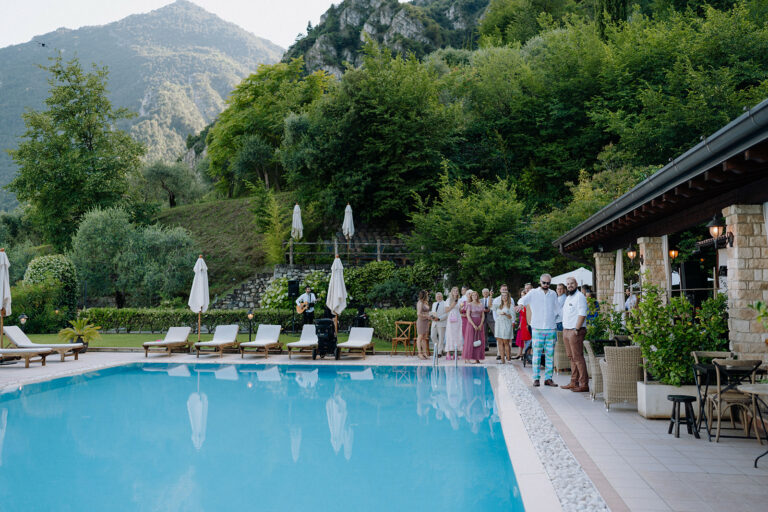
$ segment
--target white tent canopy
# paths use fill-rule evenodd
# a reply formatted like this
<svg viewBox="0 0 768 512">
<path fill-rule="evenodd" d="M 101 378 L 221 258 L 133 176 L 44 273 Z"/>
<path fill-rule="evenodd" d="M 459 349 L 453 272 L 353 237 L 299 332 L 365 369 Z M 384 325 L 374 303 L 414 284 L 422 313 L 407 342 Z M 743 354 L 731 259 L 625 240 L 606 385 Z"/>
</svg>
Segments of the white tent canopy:
<svg viewBox="0 0 768 512">
<path fill-rule="evenodd" d="M 579 268 L 570 272 L 556 276 L 552 278 L 552 285 L 561 284 L 559 283 L 565 284 L 567 279 L 571 277 L 575 278 L 578 285 L 580 286 L 586 284 L 592 287 L 593 283 L 593 279 L 592 272 L 584 267 Z"/>
<path fill-rule="evenodd" d="M 300 240 L 303 236 L 303 226 L 300 207 L 297 202 L 293 210 L 292 224 L 291 233 L 291 237 L 296 240 Z"/>
</svg>

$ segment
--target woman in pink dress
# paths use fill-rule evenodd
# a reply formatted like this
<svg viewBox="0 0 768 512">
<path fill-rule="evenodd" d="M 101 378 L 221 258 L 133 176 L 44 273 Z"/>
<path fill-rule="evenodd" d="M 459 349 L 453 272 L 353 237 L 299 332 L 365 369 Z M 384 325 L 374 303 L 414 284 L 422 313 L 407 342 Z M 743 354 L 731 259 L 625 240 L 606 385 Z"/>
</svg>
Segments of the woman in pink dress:
<svg viewBox="0 0 768 512">
<path fill-rule="evenodd" d="M 485 319 L 484 308 L 479 299 L 479 295 L 476 291 L 472 291 L 470 295 L 470 300 L 465 303 L 465 308 L 467 320 L 467 326 L 464 331 L 464 345 L 462 355 L 465 361 L 471 361 L 475 364 L 479 364 L 480 360 L 484 359 L 485 349 L 485 336 L 484 321 Z M 479 340 L 478 346 L 475 346 L 475 342 Z"/>
</svg>

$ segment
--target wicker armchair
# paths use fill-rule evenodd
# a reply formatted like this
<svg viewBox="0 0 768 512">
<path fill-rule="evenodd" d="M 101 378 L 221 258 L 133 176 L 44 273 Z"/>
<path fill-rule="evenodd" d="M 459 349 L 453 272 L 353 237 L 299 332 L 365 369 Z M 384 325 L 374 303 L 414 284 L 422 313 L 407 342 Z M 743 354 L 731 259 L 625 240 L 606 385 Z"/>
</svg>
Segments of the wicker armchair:
<svg viewBox="0 0 768 512">
<path fill-rule="evenodd" d="M 600 360 L 600 367 L 603 375 L 604 393 L 604 400 L 607 409 L 611 408 L 609 404 L 628 402 L 637 403 L 637 381 L 643 380 L 642 355 L 640 346 L 620 347 L 605 346 L 605 359 Z"/>
<path fill-rule="evenodd" d="M 598 395 L 603 393 L 603 378 L 597 356 L 596 356 L 591 342 L 584 340 L 584 347 L 587 353 L 587 365 L 590 378 L 590 396 L 594 401 Z"/>
<path fill-rule="evenodd" d="M 554 358 L 553 363 L 555 372 L 558 373 L 564 370 L 570 371 L 571 367 L 569 358 L 568 358 L 562 331 L 558 331 L 557 336 L 557 341 L 554 350 Z"/>
</svg>

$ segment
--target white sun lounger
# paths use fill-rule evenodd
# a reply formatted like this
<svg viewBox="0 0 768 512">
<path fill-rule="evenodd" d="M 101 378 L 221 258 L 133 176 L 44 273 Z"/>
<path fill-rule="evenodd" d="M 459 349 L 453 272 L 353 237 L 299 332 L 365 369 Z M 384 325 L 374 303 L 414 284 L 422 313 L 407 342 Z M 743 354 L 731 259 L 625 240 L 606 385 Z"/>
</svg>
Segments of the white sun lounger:
<svg viewBox="0 0 768 512">
<path fill-rule="evenodd" d="M 364 360 L 366 356 L 366 350 L 371 349 L 371 353 L 375 354 L 374 344 L 372 340 L 373 334 L 373 328 L 368 328 L 354 327 L 350 329 L 348 341 L 337 345 L 336 359 L 340 358 L 341 350 L 346 349 L 348 354 L 353 351 L 360 351 Z"/>
<path fill-rule="evenodd" d="M 295 350 L 299 353 L 308 352 L 312 353 L 318 346 L 318 337 L 316 333 L 316 329 L 314 324 L 305 324 L 302 329 L 301 337 L 298 341 L 285 344 L 288 351 L 289 358 L 290 360 L 292 350 Z"/>
<path fill-rule="evenodd" d="M 239 346 L 242 359 L 247 348 L 255 348 L 257 354 L 260 350 L 264 351 L 265 358 L 268 358 L 268 351 L 271 349 L 279 348 L 282 354 L 282 347 L 279 341 L 279 337 L 281 329 L 280 325 L 259 324 L 254 341 L 241 343 Z"/>
<path fill-rule="evenodd" d="M 237 335 L 239 331 L 239 325 L 218 325 L 214 332 L 213 340 L 204 342 L 196 342 L 195 344 L 196 354 L 198 358 L 202 349 L 212 349 L 213 354 L 214 353 L 218 352 L 220 357 L 223 357 L 223 349 L 233 347 L 237 344 Z"/>
<path fill-rule="evenodd" d="M 5 326 L 3 329 L 10 342 L 17 347 L 21 349 L 35 349 L 43 351 L 47 349 L 51 352 L 57 352 L 61 357 L 61 361 L 64 361 L 66 356 L 70 356 L 74 355 L 76 361 L 78 358 L 78 354 L 84 345 L 81 343 L 42 344 L 32 342 L 18 326 Z"/>
<path fill-rule="evenodd" d="M 148 352 L 154 348 L 159 348 L 166 352 L 169 357 L 173 348 L 181 348 L 189 346 L 188 338 L 191 332 L 191 327 L 170 327 L 164 338 L 162 341 L 155 341 L 145 342 L 143 345 L 145 352 L 145 357 L 148 357 Z"/>
<path fill-rule="evenodd" d="M 52 353 L 51 349 L 43 348 L 32 349 L 28 348 L 23 349 L 17 348 L 2 348 L 0 351 L 0 361 L 8 361 L 21 358 L 25 359 L 25 368 L 29 368 L 29 364 L 33 357 L 39 357 L 43 367 L 45 365 L 45 360 L 48 355 Z"/>
</svg>

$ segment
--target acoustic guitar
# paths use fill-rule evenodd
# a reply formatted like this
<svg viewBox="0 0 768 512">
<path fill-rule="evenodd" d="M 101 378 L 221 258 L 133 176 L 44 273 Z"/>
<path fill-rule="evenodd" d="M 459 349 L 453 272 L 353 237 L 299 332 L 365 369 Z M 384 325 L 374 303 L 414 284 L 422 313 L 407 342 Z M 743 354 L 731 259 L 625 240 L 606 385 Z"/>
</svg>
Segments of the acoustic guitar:
<svg viewBox="0 0 768 512">
<path fill-rule="evenodd" d="M 304 313 L 310 306 L 310 304 L 306 302 L 301 302 L 300 304 L 296 305 L 296 311 L 299 315 L 300 314 Z"/>
</svg>

